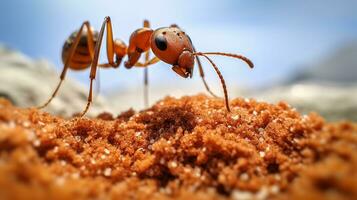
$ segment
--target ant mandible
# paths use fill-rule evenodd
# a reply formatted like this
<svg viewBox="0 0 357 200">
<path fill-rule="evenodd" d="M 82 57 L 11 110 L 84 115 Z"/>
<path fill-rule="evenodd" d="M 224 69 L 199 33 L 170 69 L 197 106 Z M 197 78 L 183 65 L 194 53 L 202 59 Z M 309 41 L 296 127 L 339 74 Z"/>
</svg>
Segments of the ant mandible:
<svg viewBox="0 0 357 200">
<path fill-rule="evenodd" d="M 72 33 L 65 43 L 62 50 L 62 60 L 64 64 L 59 83 L 51 96 L 44 105 L 37 107 L 40 109 L 46 107 L 56 95 L 66 75 L 67 69 L 78 70 L 82 70 L 90 67 L 90 87 L 86 106 L 80 116 L 84 116 L 88 110 L 92 102 L 93 86 L 93 81 L 96 77 L 96 72 L 98 67 L 107 68 L 118 68 L 124 56 L 127 55 L 128 59 L 123 65 L 130 70 L 133 66 L 145 68 L 145 77 L 144 81 L 146 88 L 148 83 L 148 78 L 147 67 L 160 61 L 160 60 L 168 64 L 172 65 L 172 70 L 184 78 L 192 77 L 195 57 L 197 59 L 200 75 L 208 92 L 214 96 L 216 96 L 209 88 L 205 80 L 202 66 L 200 61 L 199 56 L 205 57 L 213 67 L 220 79 L 224 93 L 227 111 L 230 112 L 230 108 L 228 100 L 228 95 L 224 78 L 216 65 L 207 55 L 218 55 L 231 57 L 243 60 L 248 64 L 250 68 L 254 67 L 253 63 L 247 58 L 241 55 L 218 52 L 208 52 L 204 53 L 196 51 L 189 36 L 176 25 L 172 25 L 169 27 L 165 27 L 154 30 L 151 29 L 148 21 L 144 20 L 144 27 L 138 29 L 131 34 L 128 47 L 123 41 L 118 39 L 114 40 L 111 21 L 110 17 L 106 17 L 102 25 L 99 33 L 93 29 L 87 21 L 82 24 L 78 32 Z M 106 47 L 108 63 L 98 64 L 101 46 L 104 34 L 105 26 L 106 28 Z M 145 53 L 145 63 L 140 63 L 139 59 L 142 53 Z M 149 54 L 150 48 L 155 56 L 150 59 Z M 145 102 L 147 102 L 147 89 L 145 91 Z"/>
</svg>

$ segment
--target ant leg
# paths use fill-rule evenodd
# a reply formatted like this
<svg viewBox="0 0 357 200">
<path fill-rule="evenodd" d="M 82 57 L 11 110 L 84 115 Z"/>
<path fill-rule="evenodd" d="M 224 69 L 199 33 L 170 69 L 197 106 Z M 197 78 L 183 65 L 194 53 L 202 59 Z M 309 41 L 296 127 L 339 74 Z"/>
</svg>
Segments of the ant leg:
<svg viewBox="0 0 357 200">
<path fill-rule="evenodd" d="M 200 60 L 198 56 L 196 54 L 195 58 L 196 56 L 198 66 L 199 68 L 200 77 L 201 77 L 205 87 L 208 92 L 214 97 L 218 98 L 218 96 L 211 91 L 205 79 L 205 76 L 203 68 Z M 194 52 L 196 52 L 196 50 L 192 43 L 191 42 Z M 192 74 L 191 75 L 192 77 Z"/>
<path fill-rule="evenodd" d="M 205 87 L 208 92 L 214 97 L 218 98 L 218 96 L 211 91 L 205 79 L 205 76 L 201 62 L 198 56 L 196 56 L 197 62 L 199 69 L 200 77 L 201 77 Z M 195 49 L 194 50 L 195 52 Z"/>
<path fill-rule="evenodd" d="M 137 63 L 140 58 L 141 54 L 145 52 L 150 50 L 150 39 L 153 32 L 153 30 L 149 28 L 145 27 L 143 27 L 133 32 L 130 37 L 129 44 L 127 48 L 127 60 L 124 64 L 125 67 L 129 69 L 133 67 Z"/>
<path fill-rule="evenodd" d="M 114 41 L 113 34 L 112 25 L 110 17 L 106 17 L 105 19 L 106 29 L 106 40 L 107 54 L 108 64 L 113 67 L 115 67 L 115 68 L 119 66 L 120 62 L 114 62 Z"/>
<path fill-rule="evenodd" d="M 107 57 L 108 63 L 99 64 L 98 66 L 106 68 L 109 67 L 113 67 L 115 68 L 119 66 L 121 59 L 119 60 L 117 59 L 114 63 L 114 54 L 115 56 L 114 47 L 114 42 L 112 25 L 110 17 L 106 17 L 104 23 L 103 21 L 103 25 L 106 25 L 106 45 Z M 103 33 L 104 35 L 104 32 Z"/>
<path fill-rule="evenodd" d="M 70 48 L 68 57 L 67 58 L 64 65 L 62 72 L 60 76 L 60 80 L 58 84 L 51 97 L 42 105 L 37 107 L 38 109 L 42 109 L 46 107 L 55 97 L 61 86 L 65 78 L 67 70 L 68 70 L 70 63 L 73 57 L 79 43 L 83 29 L 85 26 L 87 29 L 89 34 L 88 35 L 88 40 L 90 40 L 89 37 L 92 36 L 91 32 L 89 31 L 90 29 L 90 25 L 88 21 L 85 21 L 81 26 L 77 34 L 73 44 Z M 90 42 L 89 42 L 88 44 L 94 44 Z M 93 41 L 93 37 L 90 38 L 92 38 L 91 41 Z"/>
<path fill-rule="evenodd" d="M 88 48 L 92 61 L 94 57 L 94 50 L 95 46 L 94 41 L 95 43 L 93 33 L 91 30 L 91 28 L 89 22 L 85 22 L 85 25 L 87 29 L 87 36 L 88 34 L 87 38 Z"/>
<path fill-rule="evenodd" d="M 94 101 L 96 101 L 96 100 L 99 96 L 101 90 L 100 79 L 101 81 L 100 76 L 100 70 L 98 70 L 97 73 L 96 77 L 96 81 L 95 83 L 96 85 L 94 97 Z"/>
<path fill-rule="evenodd" d="M 149 60 L 149 51 L 147 51 L 145 55 L 145 63 L 142 63 L 138 62 L 133 66 L 140 67 L 144 67 L 144 99 L 145 107 L 147 108 L 149 103 L 148 96 L 148 66 L 156 63 L 160 61 L 156 56 L 153 58 Z"/>
<path fill-rule="evenodd" d="M 149 102 L 148 97 L 149 99 L 148 95 L 149 97 L 148 90 L 148 69 L 146 66 L 144 69 L 144 100 L 145 108 L 148 108 Z"/>
<path fill-rule="evenodd" d="M 149 61 L 150 51 L 151 50 L 149 50 L 145 52 L 145 61 L 146 67 L 144 69 L 144 103 L 146 108 L 147 108 L 149 104 L 149 99 L 148 101 L 149 96 L 148 85 L 149 84 L 148 77 L 148 69 L 147 65 Z M 150 22 L 148 20 L 144 20 L 143 27 L 150 28 Z"/>
<path fill-rule="evenodd" d="M 103 38 L 105 26 L 108 24 L 108 20 L 110 24 L 110 18 L 108 17 L 106 17 L 103 23 L 99 33 L 98 40 L 95 46 L 94 55 L 94 56 L 93 60 L 91 64 L 90 76 L 90 87 L 86 106 L 82 113 L 81 112 L 80 117 L 82 117 L 85 115 L 89 108 L 92 102 L 93 88 L 93 81 L 96 77 L 96 73 L 98 65 L 100 50 Z"/>
<path fill-rule="evenodd" d="M 149 62 L 149 52 L 148 50 L 145 54 L 145 64 L 143 65 L 146 65 L 144 69 L 144 103 L 146 108 L 147 108 L 149 104 L 148 95 L 149 97 L 148 86 L 149 82 L 148 81 L 148 67 L 147 63 Z"/>
<path fill-rule="evenodd" d="M 93 63 L 94 58 L 94 54 L 95 48 L 93 32 L 91 30 L 90 32 L 90 27 L 89 23 L 85 26 L 87 27 L 87 32 L 88 36 L 87 38 L 88 50 L 90 54 L 92 61 Z M 96 82 L 96 96 L 94 98 L 96 99 L 98 96 L 100 92 L 100 75 L 98 70 L 98 76 L 97 76 L 98 78 Z M 99 64 L 98 66 L 100 66 Z"/>
<path fill-rule="evenodd" d="M 143 63 L 139 62 L 136 62 L 134 66 L 137 67 L 147 67 L 147 66 L 155 64 L 161 60 L 155 56 L 156 57 L 154 57 L 147 62 Z"/>
<path fill-rule="evenodd" d="M 148 83 L 149 85 L 148 76 L 148 67 L 149 65 L 157 63 L 159 61 L 161 61 L 155 56 L 154 58 L 150 59 L 150 50 L 147 50 L 145 53 L 145 62 L 143 63 L 138 62 L 133 66 L 140 67 L 144 67 L 144 103 L 146 108 L 148 107 L 149 103 L 149 94 L 148 87 L 149 89 Z M 150 28 L 150 24 L 148 20 L 144 20 L 143 27 L 146 28 Z"/>
</svg>

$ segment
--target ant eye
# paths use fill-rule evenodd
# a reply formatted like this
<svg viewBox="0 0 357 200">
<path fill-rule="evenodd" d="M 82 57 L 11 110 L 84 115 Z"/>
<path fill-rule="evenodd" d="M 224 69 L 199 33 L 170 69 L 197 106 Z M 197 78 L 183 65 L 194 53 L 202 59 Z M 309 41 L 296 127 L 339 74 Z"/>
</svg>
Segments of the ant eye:
<svg viewBox="0 0 357 200">
<path fill-rule="evenodd" d="M 159 36 L 156 36 L 155 41 L 155 45 L 156 43 L 157 48 L 163 51 L 167 49 L 167 41 L 165 37 L 161 35 L 157 35 Z"/>
</svg>

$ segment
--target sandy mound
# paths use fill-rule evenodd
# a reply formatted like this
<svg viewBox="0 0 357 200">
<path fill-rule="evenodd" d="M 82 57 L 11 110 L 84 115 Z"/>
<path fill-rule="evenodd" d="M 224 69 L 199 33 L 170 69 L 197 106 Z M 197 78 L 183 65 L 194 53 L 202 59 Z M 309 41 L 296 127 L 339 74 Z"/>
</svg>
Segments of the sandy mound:
<svg viewBox="0 0 357 200">
<path fill-rule="evenodd" d="M 357 199 L 357 124 L 348 122 L 326 123 L 318 114 L 301 115 L 287 104 L 281 103 L 274 105 L 247 99 L 236 99 L 231 102 L 232 112 L 227 114 L 222 100 L 199 96 L 177 99 L 167 98 L 159 102 L 150 109 L 136 113 L 131 110 L 115 117 L 105 112 L 95 119 L 81 118 L 65 119 L 31 109 L 21 109 L 14 107 L 4 100 L 0 101 L 0 199 L 110 199 L 244 199 L 288 198 Z"/>
</svg>

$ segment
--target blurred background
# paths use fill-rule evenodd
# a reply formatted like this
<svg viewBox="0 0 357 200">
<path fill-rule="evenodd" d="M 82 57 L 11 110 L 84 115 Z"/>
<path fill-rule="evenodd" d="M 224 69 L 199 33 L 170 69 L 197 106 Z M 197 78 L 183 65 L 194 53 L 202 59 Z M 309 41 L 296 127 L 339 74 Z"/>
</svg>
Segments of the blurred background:
<svg viewBox="0 0 357 200">
<path fill-rule="evenodd" d="M 7 97 L 20 106 L 31 106 L 45 101 L 50 95 L 57 83 L 59 74 L 62 70 L 61 51 L 64 42 L 71 33 L 79 28 L 83 21 L 89 20 L 94 28 L 99 30 L 105 16 L 110 16 L 113 24 L 114 36 L 128 42 L 130 34 L 142 25 L 143 19 L 149 19 L 153 29 L 176 23 L 189 34 L 198 51 L 218 51 L 244 54 L 254 62 L 255 67 L 252 71 L 241 61 L 223 57 L 213 57 L 222 72 L 228 86 L 230 98 L 243 97 L 252 97 L 273 102 L 285 100 L 304 112 L 316 111 L 332 120 L 348 119 L 357 120 L 357 86 L 357 1 L 351 0 L 340 1 L 336 0 L 294 1 L 275 0 L 267 1 L 240 1 L 236 0 L 216 1 L 176 1 L 154 0 L 149 1 L 93 0 L 70 0 L 54 1 L 36 0 L 32 1 L 20 0 L 0 1 L 0 75 L 0 95 Z M 111 110 L 117 112 L 133 107 L 137 109 L 143 108 L 143 70 L 139 68 L 128 70 L 122 66 L 118 69 L 100 69 L 100 94 L 96 99 L 93 111 Z M 175 96 L 187 95 L 206 92 L 196 68 L 193 79 L 184 79 L 173 73 L 169 65 L 161 62 L 149 68 L 150 92 L 150 104 L 168 95 Z M 89 70 L 79 71 L 69 71 L 67 80 L 58 97 L 48 109 L 63 115 L 84 109 L 89 81 Z M 208 82 L 217 94 L 222 94 L 219 80 L 208 62 L 203 62 Z M 102 50 L 101 61 L 105 61 L 105 46 Z M 74 101 L 78 95 L 79 102 Z"/>
</svg>

